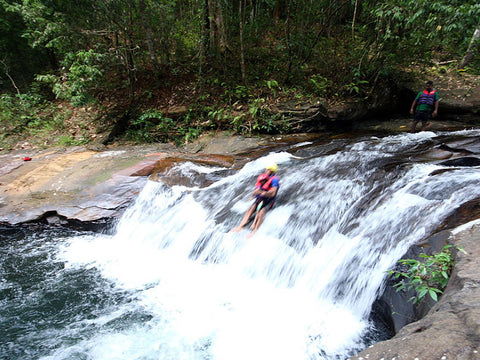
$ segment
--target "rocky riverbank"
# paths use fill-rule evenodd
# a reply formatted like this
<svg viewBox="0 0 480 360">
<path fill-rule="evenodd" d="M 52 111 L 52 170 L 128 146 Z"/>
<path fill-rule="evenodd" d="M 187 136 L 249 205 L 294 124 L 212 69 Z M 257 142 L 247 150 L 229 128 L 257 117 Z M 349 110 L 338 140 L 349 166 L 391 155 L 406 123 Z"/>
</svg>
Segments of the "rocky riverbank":
<svg viewBox="0 0 480 360">
<path fill-rule="evenodd" d="M 447 360 L 471 360 L 480 359 L 480 223 L 478 220 L 458 228 L 449 234 L 449 242 L 462 247 L 467 253 L 458 252 L 454 270 L 444 294 L 436 304 L 430 309 L 425 317 L 402 328 L 392 339 L 380 342 L 363 351 L 359 354 L 350 358 L 352 360 L 413 360 L 418 359 Z"/>
</svg>

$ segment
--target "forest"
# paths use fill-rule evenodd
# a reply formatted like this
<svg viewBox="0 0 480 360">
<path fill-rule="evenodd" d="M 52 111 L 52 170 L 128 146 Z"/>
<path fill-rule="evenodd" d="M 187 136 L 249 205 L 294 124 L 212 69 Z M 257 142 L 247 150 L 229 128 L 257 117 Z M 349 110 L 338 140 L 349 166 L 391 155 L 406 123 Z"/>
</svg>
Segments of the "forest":
<svg viewBox="0 0 480 360">
<path fill-rule="evenodd" d="M 423 71 L 480 73 L 480 3 L 475 0 L 386 0 L 382 1 L 334 0 L 0 0 L 0 151 L 11 150 L 26 140 L 29 146 L 63 146 L 88 144 L 100 133 L 109 132 L 108 142 L 119 139 L 135 142 L 188 142 L 207 131 L 226 129 L 238 133 L 289 133 L 289 116 L 270 111 L 271 105 L 280 101 L 336 103 L 352 97 L 357 101 L 367 101 L 380 84 L 387 84 Z"/>
</svg>

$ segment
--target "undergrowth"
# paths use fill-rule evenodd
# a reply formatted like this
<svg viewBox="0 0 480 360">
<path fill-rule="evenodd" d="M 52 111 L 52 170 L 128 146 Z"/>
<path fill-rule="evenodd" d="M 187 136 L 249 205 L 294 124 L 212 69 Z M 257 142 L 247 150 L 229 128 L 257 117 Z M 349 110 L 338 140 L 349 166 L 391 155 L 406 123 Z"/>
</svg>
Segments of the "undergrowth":
<svg viewBox="0 0 480 360">
<path fill-rule="evenodd" d="M 453 245 L 445 245 L 441 251 L 433 255 L 419 254 L 420 259 L 403 259 L 399 261 L 401 270 L 390 270 L 388 275 L 393 275 L 395 279 L 402 280 L 395 285 L 397 291 L 414 289 L 415 295 L 410 298 L 409 301 L 420 303 L 424 297 L 428 294 L 433 301 L 438 301 L 438 296 L 442 294 L 450 278 L 450 275 L 454 265 L 454 259 L 452 251 Z M 466 253 L 462 248 L 455 246 L 455 249 Z"/>
</svg>

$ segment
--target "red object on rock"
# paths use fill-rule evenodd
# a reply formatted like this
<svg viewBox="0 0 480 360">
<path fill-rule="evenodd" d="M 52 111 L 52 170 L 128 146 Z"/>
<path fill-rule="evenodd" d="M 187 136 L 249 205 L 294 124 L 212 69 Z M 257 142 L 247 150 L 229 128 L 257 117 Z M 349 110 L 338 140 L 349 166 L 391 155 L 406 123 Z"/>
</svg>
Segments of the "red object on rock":
<svg viewBox="0 0 480 360">
<path fill-rule="evenodd" d="M 25 161 L 29 161 L 33 160 L 29 157 L 26 157 L 21 160 Z"/>
</svg>

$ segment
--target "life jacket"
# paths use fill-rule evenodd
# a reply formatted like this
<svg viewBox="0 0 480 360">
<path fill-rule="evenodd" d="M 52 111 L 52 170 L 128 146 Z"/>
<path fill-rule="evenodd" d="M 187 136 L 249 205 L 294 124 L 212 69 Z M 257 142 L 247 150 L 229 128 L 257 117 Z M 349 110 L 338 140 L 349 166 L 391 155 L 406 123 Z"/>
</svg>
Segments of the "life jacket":
<svg viewBox="0 0 480 360">
<path fill-rule="evenodd" d="M 433 107 L 433 106 L 435 102 L 435 96 L 436 92 L 437 91 L 433 90 L 429 92 L 426 90 L 425 89 L 418 100 L 418 104 L 425 104 Z"/>
<path fill-rule="evenodd" d="M 267 181 L 262 187 L 261 185 L 262 190 L 268 191 L 269 190 L 272 188 L 271 184 L 274 179 L 279 179 L 274 175 L 272 176 L 270 176 Z"/>
<path fill-rule="evenodd" d="M 269 210 L 271 209 L 275 203 L 275 199 L 277 194 L 272 198 L 269 198 L 269 199 L 261 197 L 260 195 L 257 196 L 257 200 L 256 200 L 258 204 L 257 211 L 261 210 L 265 205 L 268 211 Z M 267 191 L 271 189 L 272 187 L 271 185 L 274 179 L 279 179 L 274 175 L 268 177 L 264 174 L 263 174 L 259 176 L 257 180 L 257 184 L 261 185 L 260 181 L 266 178 L 269 178 L 261 188 L 262 190 Z"/>
<path fill-rule="evenodd" d="M 264 173 L 257 177 L 257 182 L 256 180 L 255 188 L 260 188 L 262 185 L 262 181 L 266 181 L 263 183 L 265 184 L 268 179 L 268 176 Z"/>
</svg>

